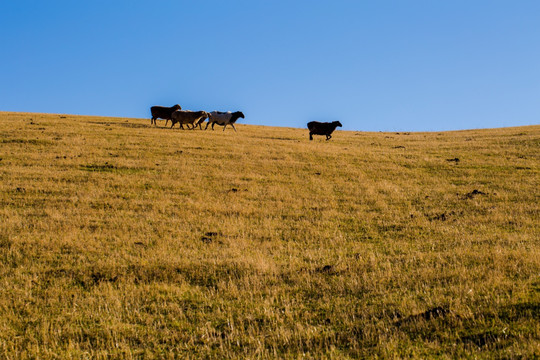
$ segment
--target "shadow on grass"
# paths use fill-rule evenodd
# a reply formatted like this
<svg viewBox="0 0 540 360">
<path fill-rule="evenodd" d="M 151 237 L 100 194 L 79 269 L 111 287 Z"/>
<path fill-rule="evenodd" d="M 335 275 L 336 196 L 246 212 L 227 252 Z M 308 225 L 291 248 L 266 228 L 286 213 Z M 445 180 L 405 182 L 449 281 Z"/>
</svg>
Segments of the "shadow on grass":
<svg viewBox="0 0 540 360">
<path fill-rule="evenodd" d="M 130 265 L 126 267 L 119 268 L 111 266 L 90 266 L 76 269 L 66 268 L 51 269 L 43 272 L 43 280 L 53 281 L 63 278 L 71 280 L 75 284 L 87 290 L 102 283 L 129 283 L 140 284 L 163 283 L 179 283 L 186 282 L 191 285 L 209 288 L 216 288 L 220 282 L 227 281 L 239 281 L 253 273 L 255 270 L 245 265 L 236 263 L 212 264 L 208 263 L 200 264 L 170 265 L 154 264 L 156 265 Z"/>
<path fill-rule="evenodd" d="M 540 317 L 540 306 L 538 302 L 531 301 L 505 306 L 494 313 L 489 312 L 476 314 L 472 317 L 465 318 L 445 307 L 439 306 L 417 314 L 400 319 L 394 323 L 399 331 L 406 335 L 413 341 L 432 342 L 437 342 L 449 344 L 461 344 L 464 349 L 475 349 L 485 351 L 500 351 L 510 347 L 521 339 L 535 336 L 534 325 Z"/>
</svg>

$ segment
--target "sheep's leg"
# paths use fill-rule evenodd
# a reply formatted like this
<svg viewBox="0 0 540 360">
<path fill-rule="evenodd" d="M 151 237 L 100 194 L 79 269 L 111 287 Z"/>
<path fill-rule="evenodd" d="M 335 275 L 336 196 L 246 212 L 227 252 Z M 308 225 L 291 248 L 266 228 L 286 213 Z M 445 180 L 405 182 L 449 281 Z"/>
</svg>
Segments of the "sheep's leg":
<svg viewBox="0 0 540 360">
<path fill-rule="evenodd" d="M 225 123 L 223 130 L 224 132 L 227 125 L 227 123 Z"/>
<path fill-rule="evenodd" d="M 166 119 L 165 127 L 166 126 L 167 126 L 169 119 Z M 172 121 L 171 120 L 171 122 L 172 122 Z"/>
<path fill-rule="evenodd" d="M 326 140 L 328 141 L 331 137 L 331 135 L 327 134 L 326 137 L 327 137 Z"/>
<path fill-rule="evenodd" d="M 236 133 L 237 131 L 235 127 L 234 124 L 231 123 L 231 125 L 233 128 Z"/>
<path fill-rule="evenodd" d="M 203 130 L 207 130 L 207 129 L 210 124 L 210 120 L 206 125 L 205 129 Z"/>
<path fill-rule="evenodd" d="M 312 134 L 310 131 L 309 135 L 309 139 L 312 140 L 313 140 Z"/>
<path fill-rule="evenodd" d="M 215 123 L 212 123 L 212 130 L 214 130 L 214 127 Z"/>
</svg>

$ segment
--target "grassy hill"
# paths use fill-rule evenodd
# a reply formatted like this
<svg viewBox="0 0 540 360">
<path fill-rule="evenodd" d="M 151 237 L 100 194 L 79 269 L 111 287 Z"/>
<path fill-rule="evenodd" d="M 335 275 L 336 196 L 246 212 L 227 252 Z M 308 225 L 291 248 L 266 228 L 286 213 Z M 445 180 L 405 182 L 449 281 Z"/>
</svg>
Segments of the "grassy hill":
<svg viewBox="0 0 540 360">
<path fill-rule="evenodd" d="M 277 358 L 436 357 L 525 358 L 540 357 L 540 126 L 434 133 L 373 133 L 337 131 L 329 142 L 318 136 L 310 143 L 306 129 L 238 125 L 235 131 L 186 131 L 150 126 L 150 120 L 0 112 L 0 358 L 175 358 Z"/>
</svg>

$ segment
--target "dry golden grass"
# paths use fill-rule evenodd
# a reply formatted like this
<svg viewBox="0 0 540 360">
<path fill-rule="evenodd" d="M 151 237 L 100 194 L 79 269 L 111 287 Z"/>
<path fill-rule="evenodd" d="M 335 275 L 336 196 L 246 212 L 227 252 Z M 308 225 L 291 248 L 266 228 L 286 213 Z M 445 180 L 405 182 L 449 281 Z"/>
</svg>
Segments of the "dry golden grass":
<svg viewBox="0 0 540 360">
<path fill-rule="evenodd" d="M 150 126 L 150 120 L 0 112 L 0 357 L 9 359 L 32 358 L 358 358 L 457 358 L 530 358 L 540 356 L 540 126 L 436 133 L 370 133 L 337 131 L 328 143 L 320 136 L 309 142 L 307 130 L 237 125 L 238 132 L 173 130 Z"/>
</svg>

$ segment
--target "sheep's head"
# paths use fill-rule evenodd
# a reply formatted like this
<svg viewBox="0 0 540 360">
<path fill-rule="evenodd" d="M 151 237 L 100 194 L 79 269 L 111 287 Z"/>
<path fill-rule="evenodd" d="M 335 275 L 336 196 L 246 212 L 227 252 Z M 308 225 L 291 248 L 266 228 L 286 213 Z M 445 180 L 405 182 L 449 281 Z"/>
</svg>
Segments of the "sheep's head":
<svg viewBox="0 0 540 360">
<path fill-rule="evenodd" d="M 339 121 L 335 121 L 334 124 L 339 127 L 342 127 L 342 125 Z"/>
<path fill-rule="evenodd" d="M 173 106 L 173 109 L 176 110 L 181 110 L 181 106 L 178 104 L 177 104 Z"/>
<path fill-rule="evenodd" d="M 200 111 L 200 115 L 201 114 L 198 120 L 198 123 L 202 123 L 209 115 L 210 114 L 205 111 Z"/>
<path fill-rule="evenodd" d="M 239 111 L 236 113 L 238 113 L 238 117 L 241 118 L 245 118 L 243 113 Z"/>
</svg>

